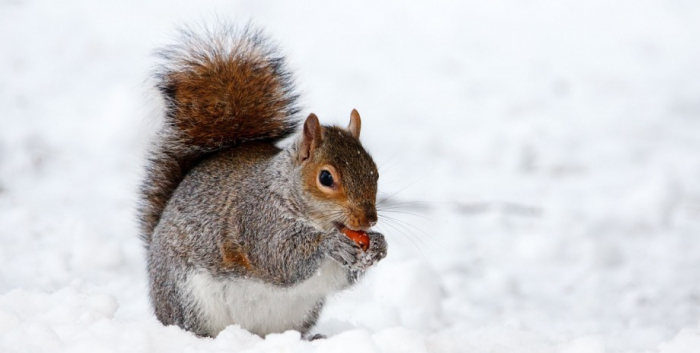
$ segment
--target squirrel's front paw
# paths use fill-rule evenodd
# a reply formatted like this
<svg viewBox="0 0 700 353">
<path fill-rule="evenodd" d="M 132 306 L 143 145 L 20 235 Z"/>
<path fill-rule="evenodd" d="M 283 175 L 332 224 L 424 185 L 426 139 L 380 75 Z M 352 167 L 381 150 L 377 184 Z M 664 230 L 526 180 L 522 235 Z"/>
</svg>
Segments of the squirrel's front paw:
<svg viewBox="0 0 700 353">
<path fill-rule="evenodd" d="M 367 232 L 370 242 L 368 250 L 362 254 L 361 261 L 366 268 L 373 265 L 382 259 L 387 256 L 387 243 L 384 236 L 380 233 L 376 232 Z"/>
<path fill-rule="evenodd" d="M 331 237 L 331 247 L 329 253 L 330 257 L 332 258 L 344 267 L 353 270 L 360 270 L 362 266 L 360 260 L 363 252 L 359 245 L 357 245 L 352 239 L 339 232 Z"/>
<path fill-rule="evenodd" d="M 370 242 L 369 247 L 367 251 L 363 251 L 360 246 L 348 237 L 341 233 L 335 238 L 330 252 L 330 256 L 346 268 L 357 271 L 362 271 L 371 266 L 385 257 L 387 253 L 387 244 L 383 235 L 376 232 L 369 232 L 368 235 Z"/>
</svg>

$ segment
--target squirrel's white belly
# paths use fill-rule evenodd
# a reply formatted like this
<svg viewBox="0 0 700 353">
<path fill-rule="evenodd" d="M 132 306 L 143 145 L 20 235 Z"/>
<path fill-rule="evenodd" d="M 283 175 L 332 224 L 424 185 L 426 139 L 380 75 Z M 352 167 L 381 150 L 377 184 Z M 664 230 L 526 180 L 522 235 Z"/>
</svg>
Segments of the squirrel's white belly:
<svg viewBox="0 0 700 353">
<path fill-rule="evenodd" d="M 198 307 L 201 318 L 209 334 L 215 336 L 228 325 L 236 324 L 253 333 L 263 336 L 269 333 L 282 332 L 300 327 L 305 321 L 320 299 L 343 288 L 347 285 L 346 271 L 333 260 L 326 259 L 315 275 L 303 282 L 291 287 L 283 288 L 264 283 L 258 280 L 242 278 L 222 279 L 215 278 L 207 270 L 193 270 L 188 275 L 185 291 L 189 293 L 193 304 Z"/>
</svg>

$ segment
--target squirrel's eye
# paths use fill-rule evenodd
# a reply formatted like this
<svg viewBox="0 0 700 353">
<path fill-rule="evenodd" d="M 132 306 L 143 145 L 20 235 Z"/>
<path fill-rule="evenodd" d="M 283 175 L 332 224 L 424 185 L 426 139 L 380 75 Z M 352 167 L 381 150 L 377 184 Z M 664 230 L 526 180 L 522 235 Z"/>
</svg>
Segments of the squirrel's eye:
<svg viewBox="0 0 700 353">
<path fill-rule="evenodd" d="M 333 177 L 332 176 L 330 172 L 326 170 L 322 170 L 319 176 L 319 180 L 321 184 L 328 187 L 332 187 L 334 183 Z"/>
</svg>

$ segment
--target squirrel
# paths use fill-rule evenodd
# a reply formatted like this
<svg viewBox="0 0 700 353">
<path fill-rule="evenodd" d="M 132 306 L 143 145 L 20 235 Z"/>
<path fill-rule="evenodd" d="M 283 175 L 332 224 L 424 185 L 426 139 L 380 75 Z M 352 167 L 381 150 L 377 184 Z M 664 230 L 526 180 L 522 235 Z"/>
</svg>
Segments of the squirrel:
<svg viewBox="0 0 700 353">
<path fill-rule="evenodd" d="M 372 158 L 359 141 L 361 121 L 358 111 L 352 110 L 348 127 L 321 125 L 317 116 L 310 113 L 297 133 L 301 121 L 293 79 L 279 50 L 259 28 L 223 25 L 200 32 L 190 29 L 181 30 L 181 40 L 160 50 L 158 55 L 162 61 L 155 74 L 156 87 L 165 101 L 164 122 L 153 143 L 140 191 L 139 219 L 141 236 L 146 248 L 150 297 L 157 319 L 166 325 L 176 325 L 197 335 L 213 337 L 229 325 L 237 325 L 259 336 L 296 329 L 306 339 L 319 316 L 327 296 L 353 285 L 368 268 L 387 256 L 387 242 L 382 234 L 370 230 L 378 220 L 376 205 L 378 170 Z M 344 229 L 368 232 L 369 248 L 365 251 L 343 233 Z M 292 137 L 285 147 L 276 146 L 288 137 Z"/>
</svg>

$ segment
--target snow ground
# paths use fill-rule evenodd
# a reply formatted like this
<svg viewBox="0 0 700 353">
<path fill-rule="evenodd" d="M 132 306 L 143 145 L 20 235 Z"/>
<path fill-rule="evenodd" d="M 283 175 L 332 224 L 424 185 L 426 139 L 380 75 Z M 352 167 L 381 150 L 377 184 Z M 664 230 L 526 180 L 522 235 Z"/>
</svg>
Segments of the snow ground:
<svg viewBox="0 0 700 353">
<path fill-rule="evenodd" d="M 700 26 L 700 2 L 688 0 L 487 1 L 392 3 L 365 1 L 329 2 L 128 1 L 116 2 L 0 0 L 0 352 L 226 352 L 551 352 L 574 353 L 629 352 L 700 353 Z M 214 339 L 201 339 L 179 329 L 160 325 L 151 313 L 147 300 L 143 253 L 134 222 L 135 191 L 157 108 L 144 80 L 154 61 L 149 52 L 169 39 L 176 24 L 215 16 L 262 24 L 288 53 L 304 95 L 305 112 L 314 111 L 326 122 L 345 122 L 353 107 L 363 115 L 363 141 L 380 165 L 382 195 L 393 195 L 379 227 L 389 237 L 390 254 L 358 288 L 333 298 L 316 330 L 330 335 L 329 339 L 305 343 L 294 331 L 261 339 L 233 326 Z"/>
</svg>

